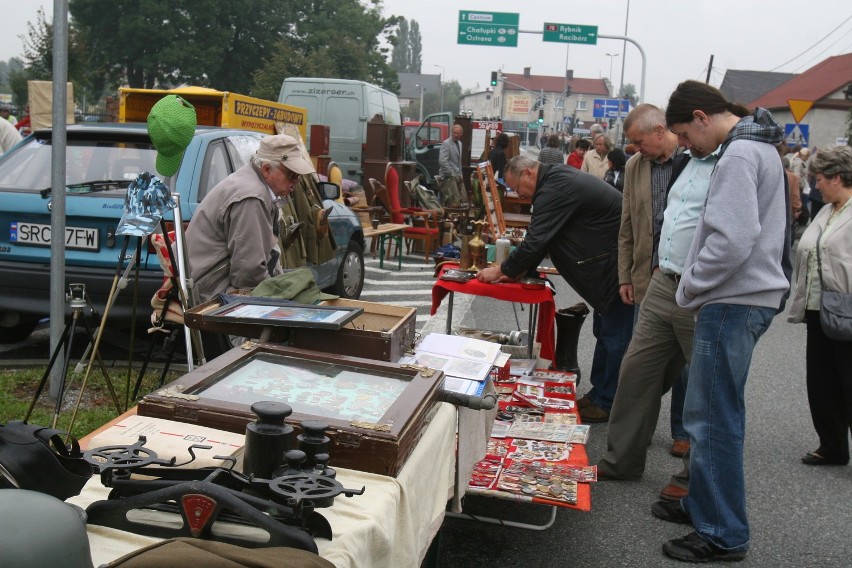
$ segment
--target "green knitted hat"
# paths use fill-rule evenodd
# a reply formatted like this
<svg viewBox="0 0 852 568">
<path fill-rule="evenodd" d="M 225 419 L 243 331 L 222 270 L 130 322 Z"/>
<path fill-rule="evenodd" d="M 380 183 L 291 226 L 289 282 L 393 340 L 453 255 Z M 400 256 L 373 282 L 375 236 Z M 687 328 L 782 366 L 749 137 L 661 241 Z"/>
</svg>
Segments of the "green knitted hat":
<svg viewBox="0 0 852 568">
<path fill-rule="evenodd" d="M 156 168 L 159 174 L 169 177 L 175 174 L 179 168 L 185 150 L 193 138 L 197 124 L 195 109 L 191 104 L 181 97 L 174 95 L 167 95 L 161 99 L 152 107 L 147 120 L 149 136 L 157 151 Z"/>
</svg>

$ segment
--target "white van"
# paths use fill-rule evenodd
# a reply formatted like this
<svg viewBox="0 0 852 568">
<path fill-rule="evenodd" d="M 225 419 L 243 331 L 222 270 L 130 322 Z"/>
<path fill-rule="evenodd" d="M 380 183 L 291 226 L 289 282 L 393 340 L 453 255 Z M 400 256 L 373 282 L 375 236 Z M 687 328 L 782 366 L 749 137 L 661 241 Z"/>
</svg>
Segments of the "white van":
<svg viewBox="0 0 852 568">
<path fill-rule="evenodd" d="M 362 175 L 362 145 L 366 143 L 366 123 L 377 114 L 381 115 L 387 124 L 401 125 L 400 103 L 396 94 L 379 87 L 362 81 L 342 79 L 293 77 L 284 80 L 278 99 L 280 103 L 302 107 L 308 109 L 308 123 L 330 126 L 330 158 L 341 167 L 344 177 L 360 183 Z"/>
</svg>

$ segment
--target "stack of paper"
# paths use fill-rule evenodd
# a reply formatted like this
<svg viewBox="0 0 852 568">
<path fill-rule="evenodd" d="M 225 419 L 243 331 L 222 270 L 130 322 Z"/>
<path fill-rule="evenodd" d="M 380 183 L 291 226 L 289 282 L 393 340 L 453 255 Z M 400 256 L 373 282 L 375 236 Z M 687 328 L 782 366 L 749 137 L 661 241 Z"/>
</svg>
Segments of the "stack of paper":
<svg viewBox="0 0 852 568">
<path fill-rule="evenodd" d="M 480 393 L 491 370 L 501 353 L 499 344 L 466 337 L 432 333 L 425 337 L 419 345 L 413 357 L 415 364 L 444 371 L 445 377 L 445 390 L 475 395 Z"/>
</svg>

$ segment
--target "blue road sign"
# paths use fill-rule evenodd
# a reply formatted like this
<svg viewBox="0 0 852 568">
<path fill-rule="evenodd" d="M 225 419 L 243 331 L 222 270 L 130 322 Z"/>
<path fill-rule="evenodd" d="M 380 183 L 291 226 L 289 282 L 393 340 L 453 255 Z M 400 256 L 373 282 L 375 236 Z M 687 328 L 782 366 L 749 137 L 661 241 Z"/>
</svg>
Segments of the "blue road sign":
<svg viewBox="0 0 852 568">
<path fill-rule="evenodd" d="M 630 103 L 629 99 L 594 99 L 593 106 L 593 118 L 619 118 L 617 117 L 625 118 L 630 110 Z"/>
<path fill-rule="evenodd" d="M 809 125 L 807 124 L 785 123 L 785 133 L 784 135 L 787 145 L 791 147 L 798 144 L 804 147 L 808 146 L 809 136 Z"/>
</svg>

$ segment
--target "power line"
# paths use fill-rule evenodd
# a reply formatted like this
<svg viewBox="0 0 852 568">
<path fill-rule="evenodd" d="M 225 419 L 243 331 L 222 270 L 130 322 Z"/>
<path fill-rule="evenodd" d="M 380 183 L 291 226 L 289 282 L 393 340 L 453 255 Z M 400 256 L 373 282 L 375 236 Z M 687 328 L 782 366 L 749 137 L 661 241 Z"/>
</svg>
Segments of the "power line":
<svg viewBox="0 0 852 568">
<path fill-rule="evenodd" d="M 836 27 L 812 45 L 799 54 L 795 56 L 789 60 L 781 64 L 770 70 L 771 73 L 800 57 L 812 49 L 817 45 L 823 41 L 829 36 L 836 31 L 852 18 L 852 15 L 848 17 Z"/>
<path fill-rule="evenodd" d="M 827 51 L 842 40 L 846 38 L 846 35 L 841 35 L 840 37 L 827 47 L 808 61 L 797 68 L 793 72 L 797 72 L 802 68 L 816 60 Z"/>
</svg>

